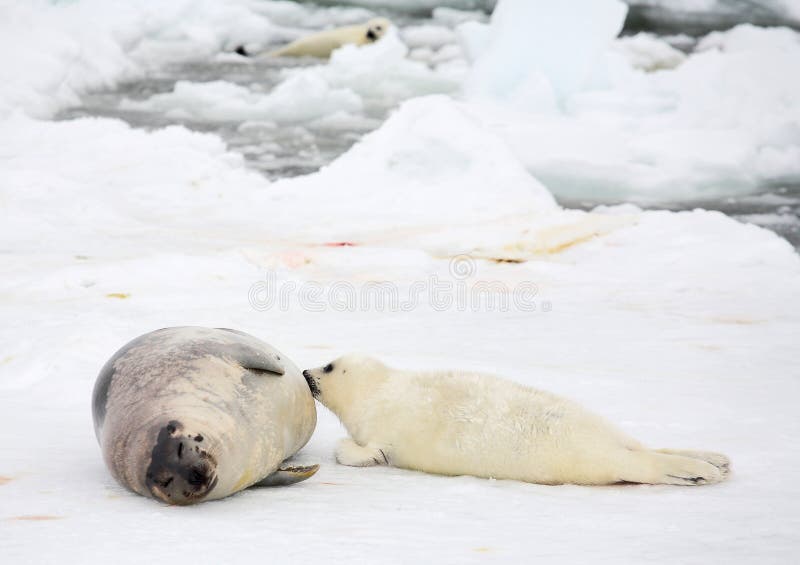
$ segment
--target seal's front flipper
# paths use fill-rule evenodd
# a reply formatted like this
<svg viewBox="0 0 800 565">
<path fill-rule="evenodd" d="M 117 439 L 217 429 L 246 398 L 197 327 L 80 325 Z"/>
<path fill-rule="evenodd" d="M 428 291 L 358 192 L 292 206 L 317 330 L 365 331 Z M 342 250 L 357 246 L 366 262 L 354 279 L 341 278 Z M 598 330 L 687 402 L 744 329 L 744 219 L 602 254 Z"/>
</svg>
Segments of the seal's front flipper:
<svg viewBox="0 0 800 565">
<path fill-rule="evenodd" d="M 300 482 L 314 475 L 319 470 L 319 464 L 305 466 L 282 466 L 277 470 L 265 478 L 253 485 L 257 487 L 276 486 L 285 486 Z"/>
<path fill-rule="evenodd" d="M 236 357 L 243 368 L 257 374 L 263 374 L 265 373 L 279 376 L 284 375 L 285 369 L 279 357 L 254 350 L 253 354 L 249 352 Z"/>
<path fill-rule="evenodd" d="M 229 354 L 233 360 L 245 369 L 254 373 L 275 376 L 280 376 L 285 374 L 285 369 L 280 357 L 278 354 L 269 353 L 246 345 L 235 344 L 229 346 Z"/>
<path fill-rule="evenodd" d="M 257 374 L 262 373 L 271 373 L 279 376 L 285 374 L 285 369 L 279 354 L 266 352 L 264 350 L 245 343 L 231 343 L 225 345 L 225 355 L 227 356 L 247 370 L 251 371 Z M 238 330 L 227 328 L 216 328 L 214 329 L 229 332 L 242 336 L 252 340 L 252 336 Z"/>
</svg>

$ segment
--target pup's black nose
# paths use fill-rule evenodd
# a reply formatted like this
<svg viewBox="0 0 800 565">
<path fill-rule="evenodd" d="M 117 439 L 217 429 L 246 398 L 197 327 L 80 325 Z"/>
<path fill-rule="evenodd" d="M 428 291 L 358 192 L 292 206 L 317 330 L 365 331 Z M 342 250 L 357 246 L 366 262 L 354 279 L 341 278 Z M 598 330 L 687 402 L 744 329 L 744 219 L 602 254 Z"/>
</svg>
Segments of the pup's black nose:
<svg viewBox="0 0 800 565">
<path fill-rule="evenodd" d="M 316 381 L 314 377 L 310 374 L 309 370 L 304 370 L 302 373 L 308 385 L 312 395 L 316 398 L 318 397 L 320 391 Z"/>
</svg>

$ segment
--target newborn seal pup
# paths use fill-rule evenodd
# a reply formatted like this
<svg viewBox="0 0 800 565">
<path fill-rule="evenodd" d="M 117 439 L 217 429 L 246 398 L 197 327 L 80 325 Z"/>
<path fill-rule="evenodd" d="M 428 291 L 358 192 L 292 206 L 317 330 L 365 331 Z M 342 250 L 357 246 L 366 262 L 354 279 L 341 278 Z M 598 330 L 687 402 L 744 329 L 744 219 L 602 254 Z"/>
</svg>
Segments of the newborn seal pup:
<svg viewBox="0 0 800 565">
<path fill-rule="evenodd" d="M 547 484 L 605 485 L 622 482 L 685 485 L 696 485 L 720 482 L 729 474 L 729 460 L 724 455 L 701 451 L 648 449 L 604 420 L 571 401 L 497 377 L 473 373 L 441 372 L 417 372 L 394 370 L 373 359 L 353 355 L 340 358 L 325 366 L 303 372 L 314 397 L 340 418 L 351 437 L 341 440 L 335 455 L 340 464 L 355 466 L 387 465 L 445 475 L 469 475 Z"/>
<path fill-rule="evenodd" d="M 390 21 L 384 18 L 374 18 L 364 24 L 325 30 L 296 40 L 276 50 L 269 52 L 265 56 L 284 57 L 301 57 L 306 56 L 322 58 L 328 58 L 333 51 L 347 44 L 362 45 L 375 42 L 383 36 L 391 25 Z M 234 49 L 239 55 L 250 56 L 249 52 L 242 45 Z"/>
<path fill-rule="evenodd" d="M 273 347 L 247 334 L 233 330 L 196 327 L 177 327 L 158 330 L 139 337 L 118 350 L 101 370 L 93 391 L 93 416 L 96 435 L 109 470 L 122 485 L 138 493 L 170 504 L 185 505 L 224 497 L 251 486 L 286 485 L 306 479 L 315 473 L 319 466 L 292 467 L 281 464 L 305 445 L 315 428 L 316 413 L 313 399 L 299 369 Z"/>
</svg>

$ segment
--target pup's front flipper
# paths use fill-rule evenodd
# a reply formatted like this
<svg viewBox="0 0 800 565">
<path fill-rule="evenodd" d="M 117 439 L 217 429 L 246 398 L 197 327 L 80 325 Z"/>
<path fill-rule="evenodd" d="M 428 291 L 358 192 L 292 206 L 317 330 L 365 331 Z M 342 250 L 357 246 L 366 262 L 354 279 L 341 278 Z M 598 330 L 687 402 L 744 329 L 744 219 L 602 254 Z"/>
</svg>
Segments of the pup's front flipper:
<svg viewBox="0 0 800 565">
<path fill-rule="evenodd" d="M 341 464 L 349 466 L 363 467 L 379 465 L 389 465 L 389 455 L 388 451 L 385 447 L 372 445 L 360 446 L 350 438 L 345 438 L 339 441 L 336 451 L 336 459 Z"/>
<path fill-rule="evenodd" d="M 253 485 L 257 487 L 276 486 L 285 486 L 300 482 L 312 476 L 320 469 L 318 464 L 306 466 L 288 466 L 284 463 L 279 469 Z"/>
</svg>

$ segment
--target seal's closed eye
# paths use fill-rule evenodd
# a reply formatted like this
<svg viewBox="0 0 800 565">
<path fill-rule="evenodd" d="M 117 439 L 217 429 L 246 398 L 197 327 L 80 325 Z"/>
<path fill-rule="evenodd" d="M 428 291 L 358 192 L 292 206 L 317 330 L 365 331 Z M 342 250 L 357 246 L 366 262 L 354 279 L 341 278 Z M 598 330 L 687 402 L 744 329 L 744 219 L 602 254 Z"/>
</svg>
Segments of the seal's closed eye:
<svg viewBox="0 0 800 565">
<path fill-rule="evenodd" d="M 332 363 L 328 363 L 323 369 L 324 374 L 325 373 L 329 373 L 333 371 L 333 367 L 334 368 Z"/>
</svg>

